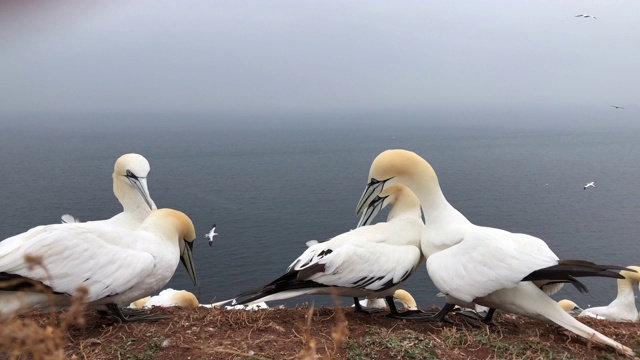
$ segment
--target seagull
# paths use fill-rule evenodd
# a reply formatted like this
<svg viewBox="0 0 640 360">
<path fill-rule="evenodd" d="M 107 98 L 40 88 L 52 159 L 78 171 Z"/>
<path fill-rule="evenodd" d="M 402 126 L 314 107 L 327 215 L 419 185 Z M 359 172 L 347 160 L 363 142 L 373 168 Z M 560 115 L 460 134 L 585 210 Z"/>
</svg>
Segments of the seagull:
<svg viewBox="0 0 640 360">
<path fill-rule="evenodd" d="M 590 18 L 597 19 L 596 17 L 588 14 L 578 14 L 580 15 L 576 15 L 573 17 L 577 17 Z"/>
<path fill-rule="evenodd" d="M 87 224 L 93 224 L 106 223 L 132 230 L 137 228 L 144 221 L 151 211 L 157 208 L 150 196 L 147 184 L 147 177 L 150 171 L 150 167 L 149 163 L 145 157 L 139 154 L 129 153 L 121 156 L 116 160 L 112 176 L 113 180 L 113 190 L 114 194 L 123 207 L 123 211 L 106 220 L 89 221 Z M 67 223 L 80 222 L 78 219 L 68 214 L 61 216 L 62 223 Z"/>
<path fill-rule="evenodd" d="M 587 183 L 584 187 L 583 190 L 585 190 L 590 187 L 595 187 L 595 183 L 594 185 L 595 182 L 591 182 Z"/>
<path fill-rule="evenodd" d="M 396 289 L 415 272 L 424 260 L 420 250 L 420 235 L 424 227 L 418 199 L 410 190 L 403 186 L 390 187 L 380 194 L 363 215 L 360 221 L 361 227 L 336 236 L 325 242 L 313 243 L 289 266 L 285 274 L 264 286 L 241 293 L 236 298 L 215 304 L 219 305 L 229 302 L 233 304 L 248 305 L 264 301 L 282 300 L 302 295 L 316 294 L 346 296 L 350 297 L 385 298 L 390 312 L 389 316 L 397 318 L 417 318 L 419 314 L 412 313 L 406 314 L 398 312 L 393 299 L 393 295 Z M 393 205 L 386 222 L 369 225 L 376 213 L 389 204 Z M 357 312 L 361 306 L 354 298 Z"/>
<path fill-rule="evenodd" d="M 620 106 L 612 105 L 610 106 L 616 109 L 624 109 L 624 107 Z"/>
<path fill-rule="evenodd" d="M 129 307 L 135 309 L 148 309 L 154 307 L 177 307 L 189 309 L 193 309 L 199 307 L 199 303 L 198 300 L 194 294 L 185 290 L 176 290 L 169 288 L 161 291 L 158 295 L 145 297 L 130 304 Z"/>
<path fill-rule="evenodd" d="M 152 212 L 137 230 L 131 230 L 105 223 L 98 226 L 85 223 L 57 224 L 42 226 L 0 242 L 0 283 L 10 284 L 0 288 L 0 318 L 22 313 L 35 309 L 49 307 L 52 303 L 58 306 L 69 306 L 73 295 L 79 287 L 84 287 L 89 291 L 85 299 L 89 308 L 109 312 L 123 321 L 145 320 L 152 317 L 127 318 L 120 309 L 133 301 L 158 291 L 171 279 L 179 262 L 182 262 L 195 285 L 197 281 L 192 255 L 192 250 L 195 231 L 192 222 L 184 213 L 170 209 L 160 209 Z"/>
<path fill-rule="evenodd" d="M 209 246 L 212 246 L 214 236 L 219 235 L 219 234 L 215 232 L 216 226 L 216 224 L 213 224 L 212 229 L 204 236 L 209 239 Z"/>
<path fill-rule="evenodd" d="M 596 264 L 581 260 L 560 260 L 543 240 L 526 234 L 513 233 L 500 229 L 474 225 L 447 201 L 440 187 L 436 173 L 426 160 L 412 152 L 404 150 L 386 150 L 376 157 L 371 166 L 366 187 L 356 209 L 356 215 L 362 213 L 373 200 L 387 187 L 400 182 L 410 188 L 418 197 L 422 206 L 426 225 L 423 232 L 421 245 L 429 276 L 437 288 L 446 295 L 447 303 L 442 310 L 450 311 L 455 305 L 472 308 L 477 304 L 491 308 L 552 322 L 587 339 L 609 346 L 629 356 L 635 356 L 633 350 L 594 330 L 567 314 L 549 295 L 555 293 L 567 281 L 584 292 L 587 288 L 575 278 L 579 276 L 596 276 L 620 278 L 620 274 L 611 270 L 622 270 L 622 267 Z"/>
<path fill-rule="evenodd" d="M 616 321 L 637 321 L 638 315 L 638 311 L 635 305 L 634 287 L 640 285 L 640 273 L 636 272 L 622 271 L 619 273 L 625 277 L 617 280 L 617 284 L 618 292 L 616 297 L 608 306 L 592 307 L 583 310 L 580 316 L 587 316 Z M 640 272 L 640 267 L 636 266 L 627 266 L 628 269 L 632 269 Z"/>
</svg>

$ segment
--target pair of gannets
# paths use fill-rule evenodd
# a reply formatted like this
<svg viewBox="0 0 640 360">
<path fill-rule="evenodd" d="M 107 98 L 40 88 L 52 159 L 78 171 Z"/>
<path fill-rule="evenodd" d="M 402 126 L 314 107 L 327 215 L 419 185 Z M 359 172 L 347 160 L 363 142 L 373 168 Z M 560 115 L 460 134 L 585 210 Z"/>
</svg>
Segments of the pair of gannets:
<svg viewBox="0 0 640 360">
<path fill-rule="evenodd" d="M 565 307 L 571 308 L 572 314 L 580 316 L 586 316 L 615 321 L 637 321 L 639 314 L 635 304 L 634 286 L 640 286 L 640 267 L 636 266 L 626 266 L 630 269 L 636 270 L 637 272 L 622 271 L 619 273 L 625 277 L 617 280 L 617 296 L 608 306 L 591 307 L 586 309 L 582 309 L 576 305 L 573 301 L 566 299 L 560 301 L 561 306 L 567 310 Z"/>
<path fill-rule="evenodd" d="M 392 317 L 401 317 L 393 301 L 393 295 L 399 285 L 415 272 L 424 259 L 420 250 L 420 235 L 424 226 L 421 215 L 419 202 L 415 195 L 404 186 L 394 186 L 386 189 L 371 204 L 363 215 L 358 228 L 334 237 L 326 242 L 310 241 L 307 250 L 290 265 L 284 275 L 264 286 L 241 293 L 234 299 L 214 304 L 218 306 L 231 301 L 235 304 L 250 305 L 258 302 L 280 300 L 308 294 L 335 294 L 339 296 L 375 298 L 385 298 Z M 388 216 L 387 222 L 368 225 L 373 218 L 381 209 L 390 204 L 393 206 Z M 360 305 L 356 300 L 356 308 Z"/>
<path fill-rule="evenodd" d="M 180 258 L 193 281 L 197 282 L 192 257 L 192 249 L 195 232 L 192 222 L 185 214 L 172 209 L 151 210 L 156 208 L 149 195 L 146 182 L 149 166 L 145 158 L 136 154 L 125 154 L 116 161 L 113 176 L 113 191 L 123 207 L 122 212 L 107 220 L 39 226 L 28 231 L 0 242 L 0 282 L 3 286 L 0 290 L 0 317 L 50 306 L 52 299 L 57 307 L 69 305 L 72 296 L 80 285 L 89 290 L 86 300 L 91 308 L 110 311 L 125 321 L 119 307 L 128 305 L 132 301 L 155 292 L 167 283 L 175 271 Z M 42 264 L 35 266 L 25 260 L 27 256 Z M 43 289 L 54 294 L 44 293 Z"/>
<path fill-rule="evenodd" d="M 628 356 L 636 356 L 632 350 L 581 323 L 565 312 L 548 294 L 555 292 L 565 282 L 570 282 L 583 290 L 587 288 L 574 278 L 580 276 L 600 276 L 620 278 L 620 274 L 608 270 L 623 268 L 612 266 L 602 266 L 579 260 L 560 260 L 541 239 L 529 235 L 512 233 L 504 230 L 474 225 L 449 203 L 443 195 L 435 172 L 428 162 L 413 152 L 402 150 L 388 150 L 377 156 L 371 165 L 368 183 L 356 208 L 356 214 L 363 212 L 378 195 L 390 186 L 400 183 L 409 187 L 420 199 L 426 222 L 422 236 L 421 248 L 425 256 L 428 274 L 437 288 L 446 295 L 448 304 L 445 308 L 453 309 L 453 304 L 470 308 L 475 304 L 553 322 L 583 337 L 612 347 Z"/>
</svg>

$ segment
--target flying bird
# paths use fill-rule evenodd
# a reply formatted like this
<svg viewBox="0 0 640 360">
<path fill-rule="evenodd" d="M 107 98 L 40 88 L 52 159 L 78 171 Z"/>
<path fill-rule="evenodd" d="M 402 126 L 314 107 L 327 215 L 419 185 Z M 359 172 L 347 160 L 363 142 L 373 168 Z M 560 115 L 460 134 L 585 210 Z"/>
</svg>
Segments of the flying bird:
<svg viewBox="0 0 640 360">
<path fill-rule="evenodd" d="M 616 109 L 624 109 L 624 107 L 620 106 L 612 105 L 610 106 Z"/>
<path fill-rule="evenodd" d="M 595 182 L 591 182 L 587 183 L 584 187 L 583 190 L 585 190 L 590 187 L 595 187 L 595 183 L 594 185 Z"/>
<path fill-rule="evenodd" d="M 633 350 L 581 323 L 565 312 L 549 295 L 554 294 L 566 283 L 570 283 L 583 292 L 588 289 L 575 277 L 582 276 L 596 276 L 614 278 L 624 278 L 620 274 L 611 270 L 621 270 L 626 268 L 612 265 L 601 265 L 582 260 L 559 259 L 543 240 L 527 234 L 514 233 L 501 229 L 475 225 L 447 201 L 440 187 L 437 175 L 429 163 L 417 154 L 404 150 L 387 150 L 376 157 L 371 166 L 366 187 L 356 208 L 356 215 L 360 214 L 386 187 L 401 183 L 410 188 L 420 200 L 426 225 L 422 231 L 421 248 L 426 259 L 427 272 L 433 283 L 446 296 L 447 304 L 443 309 L 450 312 L 455 305 L 472 308 L 477 304 L 487 307 L 551 322 L 587 339 L 606 345 L 631 357 L 636 357 Z"/>
<path fill-rule="evenodd" d="M 597 19 L 596 17 L 588 14 L 578 14 L 580 15 L 576 15 L 573 17 L 577 17 L 590 18 Z"/>
<path fill-rule="evenodd" d="M 214 236 L 219 235 L 219 234 L 215 232 L 216 226 L 216 224 L 213 224 L 212 229 L 204 236 L 209 239 L 209 246 L 212 246 Z"/>
</svg>

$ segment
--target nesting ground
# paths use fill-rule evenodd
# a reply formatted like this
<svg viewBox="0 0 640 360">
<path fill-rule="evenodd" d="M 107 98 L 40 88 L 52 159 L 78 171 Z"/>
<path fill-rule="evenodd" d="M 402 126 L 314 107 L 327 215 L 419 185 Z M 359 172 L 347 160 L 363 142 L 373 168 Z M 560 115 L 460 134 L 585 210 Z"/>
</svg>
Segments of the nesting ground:
<svg viewBox="0 0 640 360">
<path fill-rule="evenodd" d="M 10 336 L 34 336 L 39 337 L 35 345 L 15 339 L 1 346 L 0 359 L 11 358 L 11 347 L 20 358 L 28 358 L 27 352 L 36 349 L 35 358 L 94 359 L 302 359 L 322 358 L 331 359 L 612 359 L 620 358 L 612 350 L 589 342 L 556 326 L 525 318 L 496 313 L 494 326 L 471 327 L 460 315 L 450 315 L 452 324 L 395 320 L 387 318 L 382 314 L 368 315 L 354 312 L 352 308 L 335 308 L 331 307 L 312 309 L 302 307 L 293 309 L 266 309 L 254 311 L 237 310 L 157 308 L 152 312 L 170 315 L 168 320 L 124 324 L 100 318 L 95 312 L 85 312 L 82 319 L 66 329 L 61 325 L 71 321 L 54 314 L 36 312 L 18 319 L 20 326 L 38 325 L 42 332 L 31 330 L 20 335 L 13 329 Z M 640 323 L 617 323 L 586 318 L 579 319 L 593 328 L 631 348 L 640 351 Z M 46 347 L 37 346 L 39 342 L 46 342 L 48 337 L 64 332 L 57 344 Z"/>
</svg>

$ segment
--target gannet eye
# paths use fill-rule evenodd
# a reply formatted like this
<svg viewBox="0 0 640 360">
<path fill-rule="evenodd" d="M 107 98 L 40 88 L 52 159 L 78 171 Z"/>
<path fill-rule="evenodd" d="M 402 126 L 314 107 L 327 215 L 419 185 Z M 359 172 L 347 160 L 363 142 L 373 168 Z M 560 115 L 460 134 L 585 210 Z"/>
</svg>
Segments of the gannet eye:
<svg viewBox="0 0 640 360">
<path fill-rule="evenodd" d="M 127 169 L 126 171 L 126 175 L 125 176 L 129 178 L 137 179 L 138 178 L 134 173 Z"/>
</svg>

